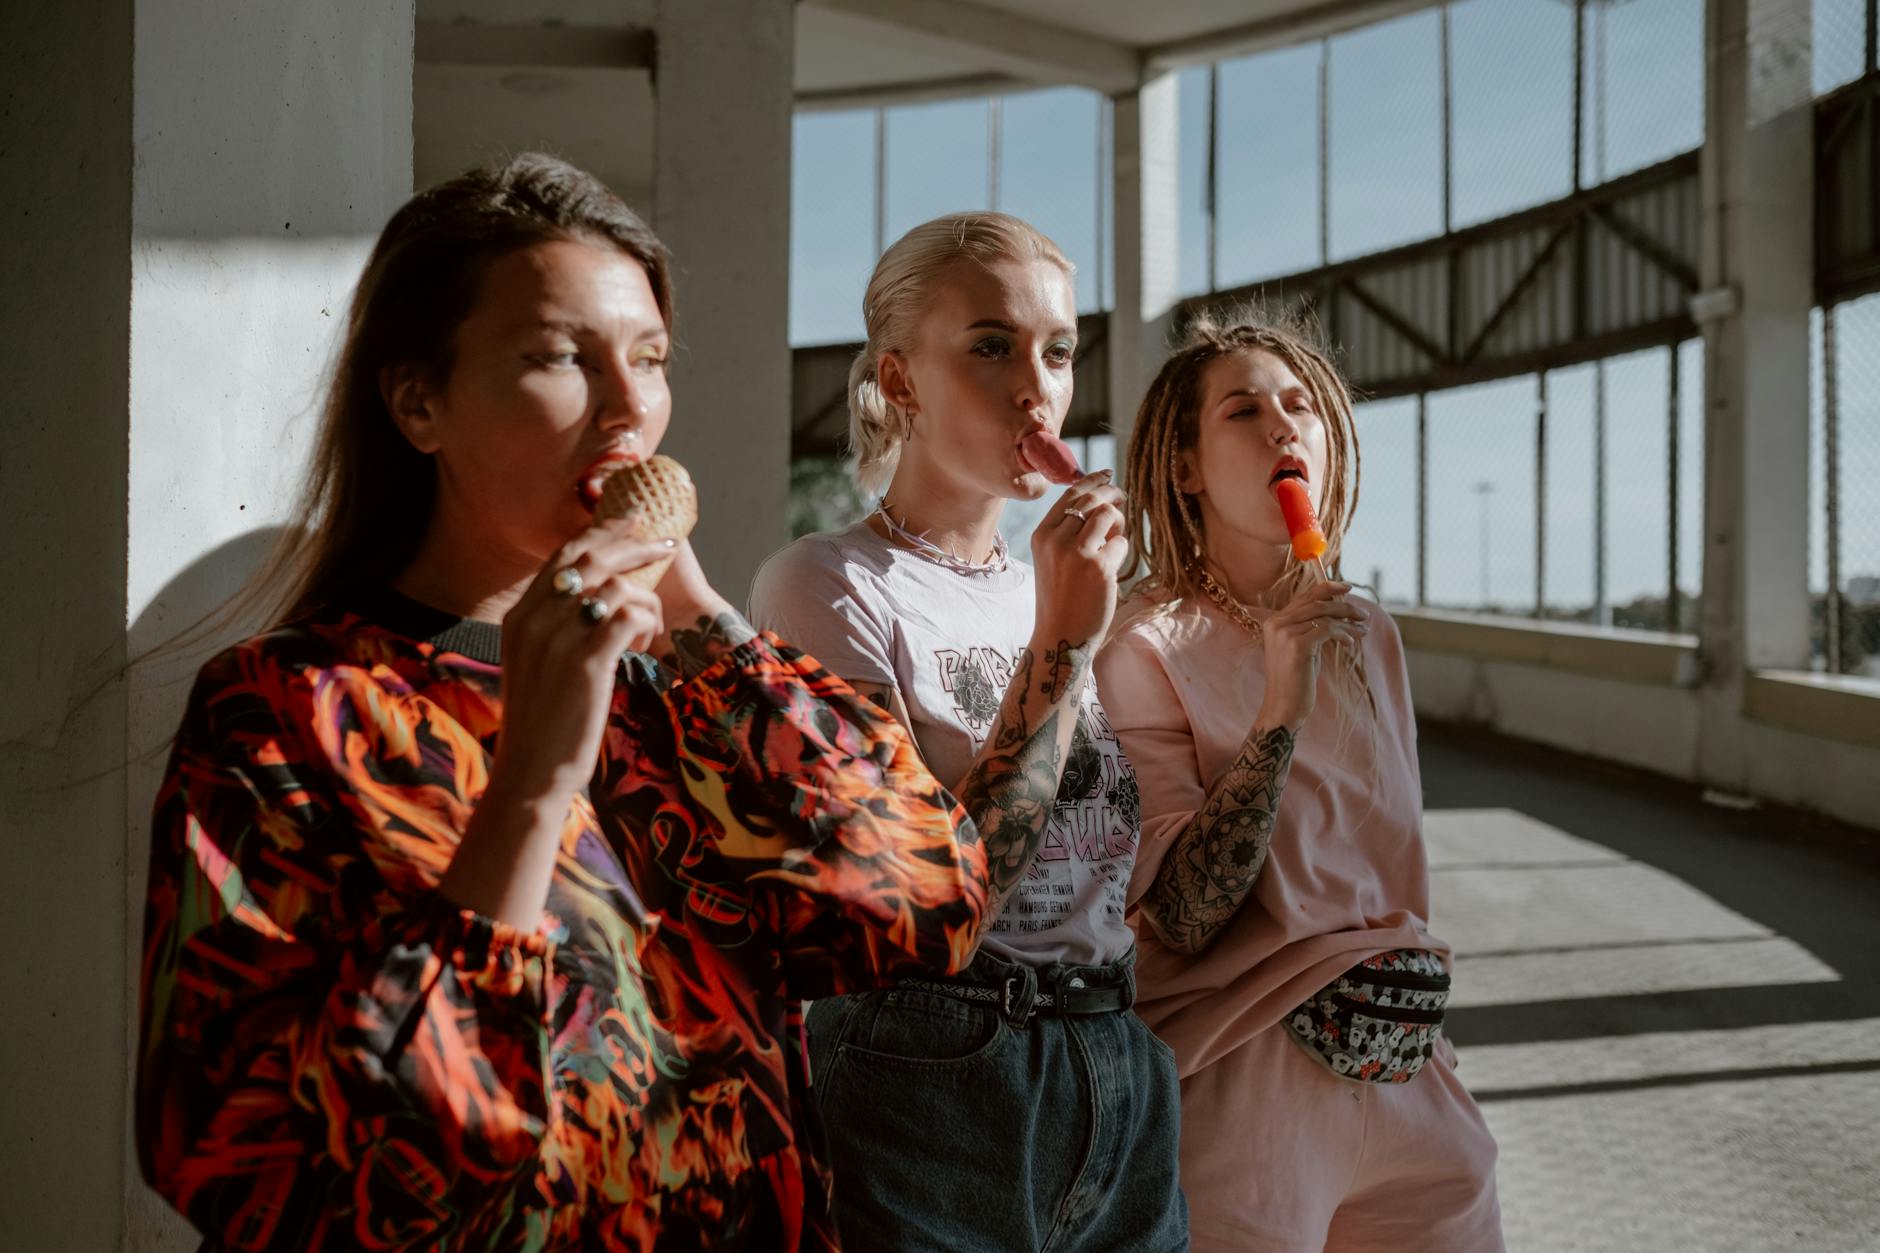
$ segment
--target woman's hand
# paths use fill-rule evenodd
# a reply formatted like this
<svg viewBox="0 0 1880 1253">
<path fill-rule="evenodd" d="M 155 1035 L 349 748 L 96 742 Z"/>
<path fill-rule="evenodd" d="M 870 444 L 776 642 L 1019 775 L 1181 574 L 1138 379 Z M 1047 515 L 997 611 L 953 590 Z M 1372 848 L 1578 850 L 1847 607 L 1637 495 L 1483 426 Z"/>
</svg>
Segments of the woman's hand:
<svg viewBox="0 0 1880 1253">
<path fill-rule="evenodd" d="M 1078 479 L 1047 514 L 1033 533 L 1031 548 L 1037 583 L 1037 614 L 1034 640 L 1051 649 L 1063 644 L 1083 649 L 1101 642 L 1111 623 L 1117 603 L 1117 577 L 1127 552 L 1125 519 L 1122 511 L 1123 493 L 1111 483 L 1109 470 Z"/>
<path fill-rule="evenodd" d="M 1352 585 L 1341 582 L 1323 582 L 1304 589 L 1291 603 L 1265 620 L 1263 630 L 1266 688 L 1256 727 L 1264 729 L 1283 727 L 1296 731 L 1307 720 L 1315 705 L 1322 650 L 1329 641 L 1340 640 L 1358 648 L 1369 629 L 1369 611 L 1359 602 L 1345 598 Z"/>
<path fill-rule="evenodd" d="M 492 787 L 498 780 L 528 796 L 569 795 L 586 785 L 595 766 L 618 661 L 624 650 L 642 650 L 665 629 L 660 598 L 626 580 L 626 574 L 673 554 L 670 542 L 635 539 L 631 518 L 598 522 L 555 553 L 503 621 L 503 724 L 492 772 Z"/>
<path fill-rule="evenodd" d="M 626 581 L 624 575 L 672 554 L 672 544 L 633 538 L 631 518 L 599 522 L 556 551 L 503 621 L 503 720 L 489 780 L 439 887 L 440 894 L 462 907 L 532 931 L 540 922 L 573 796 L 589 782 L 597 764 L 621 653 L 643 648 L 664 629 L 658 597 Z"/>
</svg>

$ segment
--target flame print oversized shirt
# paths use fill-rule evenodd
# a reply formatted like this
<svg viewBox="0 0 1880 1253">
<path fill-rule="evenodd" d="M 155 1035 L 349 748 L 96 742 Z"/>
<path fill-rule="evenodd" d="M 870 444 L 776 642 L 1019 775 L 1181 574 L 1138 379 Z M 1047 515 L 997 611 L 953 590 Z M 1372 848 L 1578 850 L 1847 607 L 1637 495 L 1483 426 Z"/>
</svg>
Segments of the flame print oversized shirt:
<svg viewBox="0 0 1880 1253">
<path fill-rule="evenodd" d="M 486 783 L 502 711 L 498 633 L 382 591 L 225 651 L 199 674 L 156 808 L 146 926 L 137 1135 L 145 1177 L 220 1250 L 833 1250 L 825 1171 L 805 1133 L 807 1080 L 797 1000 L 873 987 L 912 970 L 955 971 L 972 957 L 987 893 L 983 852 L 964 813 L 921 764 L 905 733 L 813 662 L 765 635 L 685 683 L 637 656 L 624 663 L 591 791 L 570 806 L 543 924 L 527 932 L 455 907 L 435 890 Z"/>
</svg>

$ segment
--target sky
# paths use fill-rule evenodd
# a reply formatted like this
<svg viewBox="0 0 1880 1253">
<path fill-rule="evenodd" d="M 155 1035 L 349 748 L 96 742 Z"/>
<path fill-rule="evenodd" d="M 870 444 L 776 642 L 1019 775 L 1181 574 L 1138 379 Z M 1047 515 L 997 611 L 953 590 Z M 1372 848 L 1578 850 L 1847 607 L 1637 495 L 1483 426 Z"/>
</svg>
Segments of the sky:
<svg viewBox="0 0 1880 1253">
<path fill-rule="evenodd" d="M 1217 254 L 1209 271 L 1205 209 L 1208 68 L 1183 70 L 1180 80 L 1180 280 L 1184 297 L 1312 268 L 1442 234 L 1441 14 L 1434 8 L 1319 42 L 1220 63 Z M 1079 311 L 1109 307 L 1106 105 L 1091 91 L 1066 88 L 873 111 L 799 113 L 794 134 L 791 337 L 796 346 L 860 340 L 862 294 L 878 248 L 921 220 L 959 209 L 995 207 L 1025 217 L 1057 241 L 1076 266 Z M 1549 374 L 1543 601 L 1552 610 L 1582 609 L 1594 600 L 1595 395 L 1603 372 L 1607 421 L 1604 505 L 1609 603 L 1665 594 L 1669 578 L 1670 418 L 1667 388 L 1672 350 L 1660 348 Z M 1463 0 L 1450 6 L 1453 99 L 1452 227 L 1463 227 L 1565 196 L 1573 187 L 1573 6 L 1570 0 Z M 1536 378 L 1524 377 L 1429 395 L 1429 601 L 1530 613 L 1536 600 Z M 1703 0 L 1628 0 L 1588 10 L 1583 182 L 1592 185 L 1698 146 L 1703 136 Z M 1365 472 L 1360 506 L 1346 550 L 1346 571 L 1399 603 L 1414 597 L 1416 572 L 1415 398 L 1361 405 L 1358 417 Z M 1868 487 L 1880 473 L 1880 296 L 1839 310 L 1843 576 L 1880 575 L 1880 501 Z M 1702 342 L 1679 346 L 1678 582 L 1687 596 L 1700 584 Z M 1817 93 L 1859 76 L 1864 0 L 1812 0 Z M 1825 586 L 1820 320 L 1815 314 L 1816 384 L 1811 416 L 1810 586 Z M 1321 206 L 1321 58 L 1329 60 L 1329 213 Z M 1009 510 L 1005 529 L 1019 552 L 1038 508 Z M 1083 450 L 1090 465 L 1114 461 L 1109 439 Z M 1604 105 L 1590 85 L 1604 77 Z"/>
</svg>

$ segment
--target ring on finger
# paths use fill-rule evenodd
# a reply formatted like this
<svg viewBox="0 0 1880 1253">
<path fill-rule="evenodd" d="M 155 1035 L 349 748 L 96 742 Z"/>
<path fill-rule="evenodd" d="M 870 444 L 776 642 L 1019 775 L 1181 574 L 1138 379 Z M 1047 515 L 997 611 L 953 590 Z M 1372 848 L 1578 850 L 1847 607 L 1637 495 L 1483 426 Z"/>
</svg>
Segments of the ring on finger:
<svg viewBox="0 0 1880 1253">
<path fill-rule="evenodd" d="M 556 594 L 563 596 L 577 596 L 584 590 L 585 580 L 576 566 L 568 566 L 557 571 L 553 577 L 551 585 Z"/>
<path fill-rule="evenodd" d="M 1067 506 L 1064 511 L 1065 515 L 1076 519 L 1080 522 L 1086 521 L 1087 516 L 1083 510 Z"/>
<path fill-rule="evenodd" d="M 606 620 L 611 612 L 610 606 L 602 599 L 589 597 L 581 599 L 580 609 L 583 616 L 588 623 L 596 625 Z"/>
</svg>

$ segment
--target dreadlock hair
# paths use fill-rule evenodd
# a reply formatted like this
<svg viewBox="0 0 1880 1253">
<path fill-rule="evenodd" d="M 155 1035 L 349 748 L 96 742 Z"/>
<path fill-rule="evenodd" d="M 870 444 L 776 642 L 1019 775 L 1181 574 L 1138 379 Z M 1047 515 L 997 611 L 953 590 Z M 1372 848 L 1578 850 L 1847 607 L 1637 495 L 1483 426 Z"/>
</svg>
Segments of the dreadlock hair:
<svg viewBox="0 0 1880 1253">
<path fill-rule="evenodd" d="M 1165 611 L 1205 596 L 1200 579 L 1208 558 L 1205 526 L 1193 496 L 1179 488 L 1181 455 L 1197 446 L 1203 382 L 1210 363 L 1237 353 L 1267 352 L 1282 361 L 1306 388 L 1327 431 L 1327 464 L 1318 516 L 1328 546 L 1321 562 L 1332 577 L 1338 577 L 1342 548 L 1359 497 L 1360 457 L 1351 391 L 1313 328 L 1300 318 L 1276 314 L 1254 305 L 1236 305 L 1204 310 L 1187 322 L 1174 349 L 1158 371 L 1137 412 L 1126 455 L 1127 532 L 1131 553 L 1124 575 L 1144 577 L 1134 595 Z M 1340 739 L 1360 701 L 1375 710 L 1359 647 L 1340 640 L 1331 642 L 1330 668 L 1341 690 Z M 1314 568 L 1288 553 L 1284 571 L 1267 595 L 1272 606 L 1284 606 L 1317 578 Z"/>
</svg>

